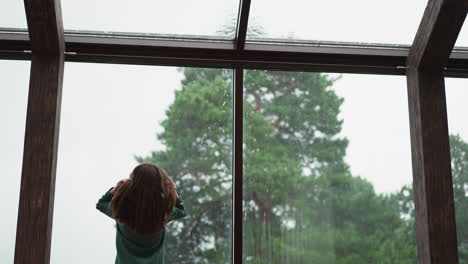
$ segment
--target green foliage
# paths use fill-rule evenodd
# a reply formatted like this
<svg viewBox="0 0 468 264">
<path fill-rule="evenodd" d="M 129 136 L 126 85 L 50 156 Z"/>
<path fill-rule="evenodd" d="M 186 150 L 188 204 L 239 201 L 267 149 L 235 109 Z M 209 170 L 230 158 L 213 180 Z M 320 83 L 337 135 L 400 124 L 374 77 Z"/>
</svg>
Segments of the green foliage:
<svg viewBox="0 0 468 264">
<path fill-rule="evenodd" d="M 414 209 L 411 186 L 405 186 L 399 193 L 386 195 L 376 194 L 371 183 L 351 174 L 344 159 L 348 140 L 339 136 L 343 122 L 338 118 L 343 100 L 330 88 L 334 81 L 329 76 L 317 73 L 279 72 L 253 70 L 245 72 L 244 86 L 244 149 L 243 153 L 244 173 L 244 263 L 318 263 L 322 264 L 389 263 L 416 263 L 416 254 L 414 228 Z M 217 69 L 182 69 L 185 77 L 173 103 L 166 112 L 166 119 L 161 123 L 164 130 L 157 136 L 165 148 L 152 152 L 148 157 L 138 157 L 138 162 L 149 161 L 160 164 L 174 179 L 185 202 L 189 216 L 168 229 L 167 258 L 172 263 L 231 263 L 232 203 L 232 77 L 229 71 Z M 451 137 L 454 190 L 457 212 L 467 212 L 465 187 L 468 175 L 468 145 L 458 137 Z M 466 263 L 468 244 L 461 239 L 459 245 L 462 263 Z M 457 222 L 468 221 L 465 213 L 458 213 Z M 459 226 L 459 238 L 464 238 L 468 230 Z"/>
<path fill-rule="evenodd" d="M 199 79 L 185 84 L 181 90 L 176 92 L 174 102 L 166 112 L 167 119 L 162 122 L 164 130 L 157 138 L 165 145 L 166 149 L 153 152 L 149 157 L 137 158 L 139 162 L 148 161 L 159 163 L 173 177 L 184 200 L 190 216 L 177 223 L 170 229 L 172 233 L 168 238 L 167 253 L 172 263 L 228 263 L 222 259 L 231 259 L 225 255 L 218 252 L 228 253 L 230 245 L 231 189 L 222 187 L 231 183 L 230 165 L 231 161 L 231 134 L 232 129 L 231 96 L 231 86 L 221 77 L 217 76 L 212 79 Z"/>
<path fill-rule="evenodd" d="M 464 264 L 468 263 L 468 225 L 465 223 L 468 223 L 468 144 L 462 140 L 462 138 L 458 135 L 450 135 L 451 159 L 452 174 L 456 216 L 457 230 L 458 246 L 459 258 L 459 262 Z"/>
<path fill-rule="evenodd" d="M 457 229 L 458 248 L 459 258 L 459 263 L 466 264 L 468 263 L 468 224 L 468 196 L 468 144 L 458 135 L 450 135 L 449 140 L 450 144 L 452 177 Z M 414 224 L 415 215 L 414 198 L 412 186 L 404 186 L 400 192 L 399 197 L 402 213 L 406 215 L 410 218 L 410 222 Z M 415 231 L 413 227 L 411 236 L 415 238 Z"/>
</svg>

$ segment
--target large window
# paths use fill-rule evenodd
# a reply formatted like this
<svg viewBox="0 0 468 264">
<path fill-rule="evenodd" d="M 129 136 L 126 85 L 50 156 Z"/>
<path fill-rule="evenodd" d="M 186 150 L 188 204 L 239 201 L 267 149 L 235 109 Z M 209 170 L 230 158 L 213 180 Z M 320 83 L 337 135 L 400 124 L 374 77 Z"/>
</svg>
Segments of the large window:
<svg viewBox="0 0 468 264">
<path fill-rule="evenodd" d="M 0 72 L 3 72 L 0 82 L 0 118 L 2 125 L 0 141 L 0 173 L 2 181 L 2 190 L 0 193 L 0 214 L 1 218 L 0 233 L 2 237 L 0 244 L 0 258 L 3 263 L 12 263 L 14 256 L 16 225 L 17 227 L 18 206 L 20 187 L 22 162 L 23 156 L 23 149 L 25 130 L 25 126 L 30 66 L 30 62 L 0 60 Z"/>
<path fill-rule="evenodd" d="M 244 87 L 245 92 L 244 113 L 244 220 L 243 263 L 416 263 L 416 251 L 414 223 L 405 206 L 412 202 L 411 188 L 412 178 L 407 104 L 405 78 L 346 74 L 341 76 L 317 73 L 250 70 L 245 72 Z"/>
<path fill-rule="evenodd" d="M 24 8 L 24 1 L 12 0 L 2 0 L 0 3 L 0 28 L 27 28 L 27 24 L 26 19 Z"/>
<path fill-rule="evenodd" d="M 291 40 L 342 41 L 355 42 L 405 44 L 411 44 L 413 40 L 423 14 L 427 1 L 423 0 L 408 1 L 404 0 L 386 1 L 365 0 L 353 1 L 339 1 L 335 0 L 319 1 L 295 0 L 285 1 L 253 0 L 251 9 L 248 38 L 279 38 Z M 396 20 L 395 14 L 399 14 Z"/>
<path fill-rule="evenodd" d="M 243 263 L 301 263 L 315 261 L 326 263 L 340 263 L 344 261 L 376 262 L 389 259 L 395 262 L 414 261 L 416 256 L 413 219 L 407 208 L 412 201 L 410 152 L 405 82 L 403 77 L 396 77 L 246 70 L 244 82 L 244 195 Z M 64 81 L 52 251 L 52 263 L 71 262 L 81 263 L 91 261 L 112 262 L 115 256 L 115 223 L 94 209 L 97 199 L 120 179 L 126 177 L 138 162 L 149 161 L 162 165 L 174 179 L 185 202 L 189 217 L 168 225 L 167 260 L 174 263 L 231 263 L 232 227 L 232 74 L 232 70 L 67 63 Z"/>
<path fill-rule="evenodd" d="M 468 190 L 468 128 L 465 124 L 465 79 L 447 79 L 448 135 L 445 122 L 443 83 L 444 76 L 468 77 L 468 51 L 465 27 L 460 31 L 468 7 L 460 1 L 416 0 L 376 1 L 372 0 L 342 1 L 210 0 L 189 1 L 59 0 L 40 1 L 0 0 L 0 60 L 28 60 L 32 62 L 0 61 L 0 116 L 4 136 L 0 139 L 1 171 L 3 176 L 0 260 L 8 262 L 44 264 L 113 262 L 116 254 L 115 241 L 116 223 L 95 209 L 97 200 L 142 161 L 160 164 L 174 180 L 189 216 L 167 225 L 166 263 L 237 264 L 317 263 L 324 264 L 384 263 L 455 262 L 457 249 L 460 263 L 468 264 L 467 194 Z M 449 161 L 452 171 L 454 200 L 450 195 L 451 186 Z M 27 101 L 28 75 L 32 80 Z"/>
<path fill-rule="evenodd" d="M 115 256 L 115 222 L 95 209 L 96 201 L 120 179 L 127 177 L 135 165 L 142 161 L 149 161 L 160 164 L 175 181 L 188 213 L 187 217 L 170 223 L 167 228 L 166 257 L 168 263 L 231 263 L 232 178 L 231 174 L 232 140 L 232 72 L 228 70 L 216 70 L 193 68 L 184 68 L 67 63 L 64 80 L 60 140 L 58 161 L 51 259 L 51 263 L 113 263 Z"/>
<path fill-rule="evenodd" d="M 468 45 L 468 25 L 467 27 L 468 22 L 466 19 L 465 22 L 460 32 L 456 42 L 455 45 L 455 46 L 462 47 L 467 47 Z"/>
<path fill-rule="evenodd" d="M 466 79 L 460 79 L 446 78 L 446 87 L 447 109 L 448 120 L 450 136 L 451 163 L 452 169 L 453 195 L 454 193 L 458 245 L 459 263 L 468 263 L 468 125 L 466 121 L 466 114 L 467 110 L 466 103 L 466 99 L 468 95 L 467 85 L 468 83 Z"/>
<path fill-rule="evenodd" d="M 98 1 L 88 0 L 77 1 L 71 0 L 63 0 L 62 4 L 64 20 L 64 28 L 67 30 L 81 30 L 146 33 L 198 35 L 209 36 L 218 36 L 234 38 L 239 1 L 237 0 L 211 0 L 189 1 L 158 1 L 136 0 L 131 1 L 121 0 L 102 0 Z"/>
</svg>

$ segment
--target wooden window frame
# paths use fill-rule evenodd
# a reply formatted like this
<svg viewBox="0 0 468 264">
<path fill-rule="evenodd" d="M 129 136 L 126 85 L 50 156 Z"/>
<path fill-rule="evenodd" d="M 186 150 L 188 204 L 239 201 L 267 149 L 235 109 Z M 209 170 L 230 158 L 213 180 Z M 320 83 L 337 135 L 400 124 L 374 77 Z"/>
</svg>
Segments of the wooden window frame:
<svg viewBox="0 0 468 264">
<path fill-rule="evenodd" d="M 444 76 L 468 77 L 468 49 L 454 49 L 454 45 L 465 19 L 468 5 L 466 0 L 429 0 L 414 42 L 411 46 L 399 45 L 377 45 L 337 42 L 291 41 L 286 42 L 274 39 L 246 39 L 250 6 L 250 0 L 240 0 L 239 13 L 235 39 L 160 35 L 116 34 L 104 34 L 97 32 L 74 31 L 64 32 L 61 13 L 60 0 L 24 1 L 29 31 L 0 29 L 0 59 L 12 59 L 31 60 L 31 69 L 16 240 L 15 253 L 15 264 L 50 264 L 50 254 L 60 116 L 64 61 L 82 62 L 229 68 L 233 69 L 234 79 L 233 206 L 233 240 L 232 263 L 242 264 L 242 203 L 243 173 L 242 169 L 243 121 L 243 75 L 245 69 L 259 69 L 401 75 L 407 75 L 414 188 L 415 197 L 418 257 L 418 264 L 458 263 L 456 229 L 445 96 Z"/>
</svg>

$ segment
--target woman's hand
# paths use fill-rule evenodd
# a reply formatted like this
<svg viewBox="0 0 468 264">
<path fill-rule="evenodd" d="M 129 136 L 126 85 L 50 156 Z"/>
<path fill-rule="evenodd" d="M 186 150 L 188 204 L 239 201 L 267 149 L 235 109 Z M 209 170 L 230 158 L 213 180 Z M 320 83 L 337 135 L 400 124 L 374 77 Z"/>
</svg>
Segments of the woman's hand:
<svg viewBox="0 0 468 264">
<path fill-rule="evenodd" d="M 175 192 L 176 198 L 180 197 L 179 196 L 176 190 L 177 187 L 174 181 L 168 176 L 167 179 L 168 177 L 167 183 L 166 181 L 167 186 Z"/>
<path fill-rule="evenodd" d="M 113 194 L 114 195 L 117 188 L 122 184 L 130 180 L 129 178 L 125 178 L 127 179 L 123 179 L 119 180 L 115 187 L 110 191 L 112 195 Z"/>
</svg>

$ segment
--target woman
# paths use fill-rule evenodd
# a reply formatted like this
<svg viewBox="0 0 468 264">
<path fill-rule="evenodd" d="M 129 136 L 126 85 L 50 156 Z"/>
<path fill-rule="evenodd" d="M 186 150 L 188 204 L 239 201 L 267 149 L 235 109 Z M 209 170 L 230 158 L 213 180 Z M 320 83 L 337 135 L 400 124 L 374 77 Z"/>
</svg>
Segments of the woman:
<svg viewBox="0 0 468 264">
<path fill-rule="evenodd" d="M 121 180 L 112 188 L 102 196 L 97 203 L 96 208 L 110 217 L 116 220 L 116 242 L 117 254 L 115 264 L 164 264 L 164 256 L 165 227 L 168 222 L 185 216 L 186 215 L 183 203 L 176 190 L 176 185 L 163 169 L 156 165 L 151 163 L 144 163 L 135 167 L 129 178 Z"/>
</svg>

